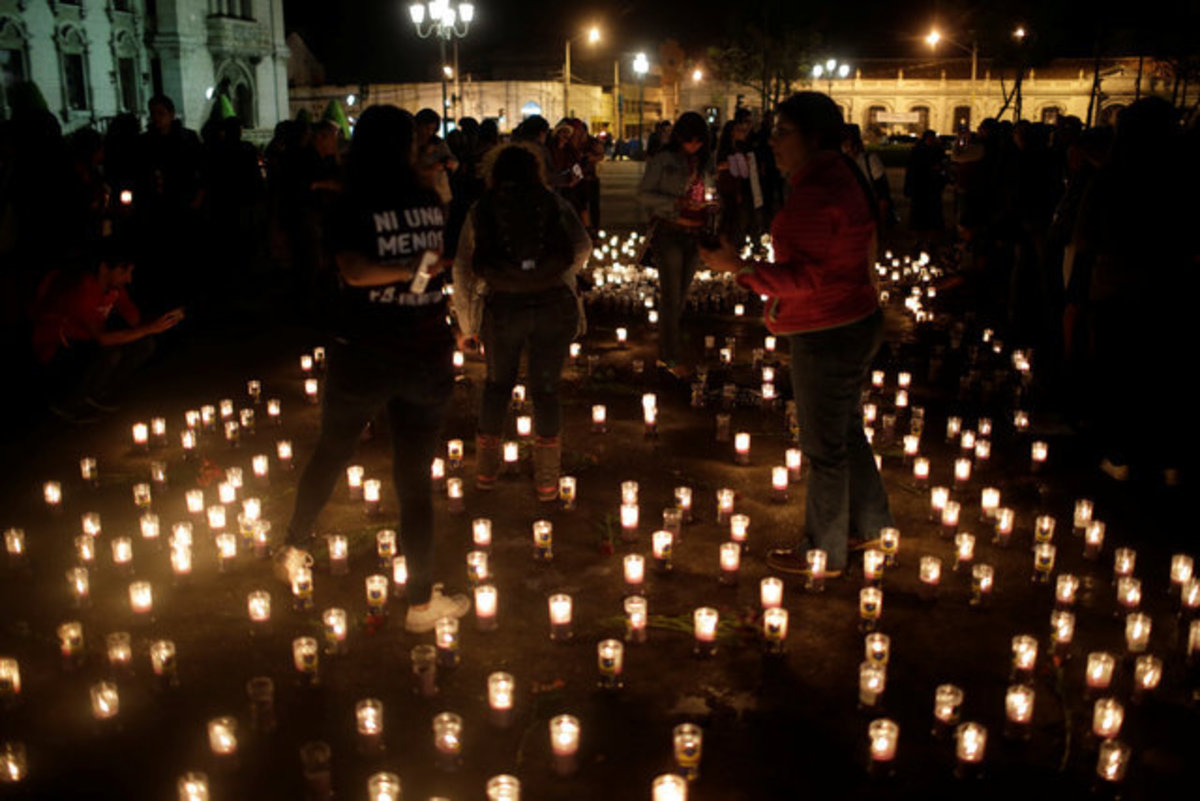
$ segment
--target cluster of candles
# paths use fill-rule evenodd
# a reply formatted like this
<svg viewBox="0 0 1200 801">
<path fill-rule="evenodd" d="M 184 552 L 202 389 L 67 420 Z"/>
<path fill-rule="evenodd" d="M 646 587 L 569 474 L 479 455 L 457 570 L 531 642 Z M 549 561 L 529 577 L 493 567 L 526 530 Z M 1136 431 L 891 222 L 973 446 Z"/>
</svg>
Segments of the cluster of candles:
<svg viewBox="0 0 1200 801">
<path fill-rule="evenodd" d="M 975 560 L 981 543 L 1010 547 L 1017 522 L 1014 509 L 1002 505 L 1001 490 L 987 485 L 979 490 L 979 535 L 963 530 L 968 491 L 991 456 L 992 419 L 980 418 L 970 430 L 954 417 L 947 421 L 946 438 L 961 451 L 953 462 L 953 485 L 931 487 L 931 518 L 954 547 L 954 570 L 970 575 L 972 604 L 986 603 L 996 580 L 993 566 Z M 259 499 L 247 496 L 240 468 L 230 468 L 212 496 L 198 489 L 186 492 L 188 519 L 173 523 L 168 541 L 173 572 L 181 579 L 191 573 L 195 531 L 207 527 L 223 570 L 242 547 L 266 556 L 268 527 Z M 879 544 L 863 552 L 858 618 L 865 637 L 865 658 L 859 666 L 859 705 L 870 712 L 881 708 L 891 647 L 888 636 L 877 630 L 882 613 L 884 572 L 898 566 L 899 530 L 881 530 Z M 1113 581 L 1134 672 L 1134 701 L 1158 688 L 1164 662 L 1148 652 L 1152 620 L 1141 608 L 1142 584 L 1134 574 L 1137 554 L 1124 547 L 1113 552 Z M 1124 718 L 1124 705 L 1111 692 L 1118 654 L 1090 652 L 1084 670 L 1088 697 L 1093 701 L 1091 731 L 1100 741 L 1097 774 L 1107 781 L 1119 781 L 1129 761 L 1129 748 L 1118 740 Z M 607 637 L 596 643 L 597 685 L 618 691 L 625 683 L 625 648 L 647 641 L 646 555 L 628 552 L 622 559 L 624 639 Z M 864 426 L 894 432 L 897 415 L 908 415 L 909 431 L 900 438 L 916 484 L 928 487 L 932 466 L 921 450 L 925 411 L 910 404 L 911 373 L 897 373 L 892 415 L 871 402 L 864 404 Z M 989 732 L 981 723 L 961 720 L 963 690 L 944 684 L 934 693 L 934 732 L 953 733 L 959 773 L 968 775 L 982 764 Z M 187 413 L 181 439 L 185 452 L 196 450 L 202 434 L 222 432 L 231 445 L 254 429 L 263 387 L 253 380 L 246 387 L 252 405 L 239 411 L 228 399 Z M 1024 634 L 1013 639 L 1012 683 L 1005 693 L 1006 737 L 1028 738 L 1035 697 L 1031 681 L 1040 648 L 1037 638 Z M 474 595 L 476 627 L 485 632 L 497 629 L 498 589 L 490 564 L 492 521 L 481 517 L 471 521 L 472 548 L 465 566 Z M 398 552 L 395 530 L 376 532 L 376 571 L 364 578 L 365 606 L 370 616 L 385 616 L 389 599 L 405 595 L 408 563 Z M 346 652 L 349 616 L 344 608 L 322 610 L 320 635 L 296 637 L 292 643 L 292 662 L 302 682 L 319 682 L 320 656 Z M 736 584 L 750 535 L 751 517 L 736 509 L 734 489 L 723 487 L 716 491 L 716 519 L 730 534 L 718 547 L 717 574 L 722 584 Z M 438 620 L 433 643 L 412 648 L 413 678 L 422 696 L 436 697 L 437 670 L 453 667 L 460 659 L 458 620 Z M 652 572 L 669 573 L 686 524 L 692 518 L 693 490 L 681 485 L 650 536 Z M 702 730 L 684 723 L 673 731 L 677 773 L 659 776 L 652 785 L 653 799 L 686 799 L 688 781 L 698 777 Z M 897 259 L 889 256 L 878 268 L 890 293 L 908 282 L 917 290 L 903 301 L 918 320 L 932 318 L 922 303 L 936 294 L 928 283 L 940 273 L 927 259 Z M 654 272 L 617 261 L 632 254 L 636 238 L 621 244 L 615 237 L 598 248 L 612 263 L 596 268 L 598 289 L 651 292 Z M 1169 575 L 1183 615 L 1191 620 L 1186 652 L 1192 662 L 1200 661 L 1200 587 L 1190 555 L 1176 554 Z M 767 654 L 783 653 L 789 622 L 781 579 L 766 576 L 759 584 L 761 639 Z M 90 597 L 90 573 L 103 530 L 99 514 L 85 513 L 75 545 L 79 563 L 66 573 L 72 599 L 82 607 Z M 1048 652 L 1062 656 L 1073 640 L 1078 577 L 1060 572 L 1055 581 Z M 156 548 L 161 538 L 156 508 L 167 485 L 167 463 L 153 461 L 148 479 L 132 488 L 143 540 Z M 554 771 L 566 775 L 576 771 L 583 722 L 565 713 L 548 721 Z M 456 770 L 462 758 L 464 718 L 447 710 L 432 719 L 434 754 L 441 769 Z M 354 708 L 360 750 L 369 756 L 384 749 L 384 707 L 380 699 L 364 698 Z M 1033 524 L 1033 579 L 1049 584 L 1055 567 L 1056 518 L 1042 514 Z M 880 717 L 867 725 L 871 770 L 888 772 L 896 759 L 899 725 Z M 431 467 L 434 480 L 444 482 L 451 512 L 464 510 L 461 479 L 445 474 L 463 468 L 464 443 L 453 439 Z M 511 726 L 516 693 L 513 675 L 496 671 L 486 679 L 490 723 Z M 1085 559 L 1099 559 L 1106 532 L 1090 501 L 1080 500 L 1074 508 L 1073 530 L 1082 537 Z M 695 655 L 710 658 L 717 650 L 722 612 L 712 605 L 691 611 Z M 624 481 L 619 489 L 622 540 L 639 543 L 641 520 L 637 481 Z M 368 515 L 379 514 L 381 483 L 356 464 L 346 469 L 350 497 L 362 501 Z M 570 593 L 554 593 L 547 600 L 550 639 L 572 640 L 574 603 Z M 238 749 L 237 720 L 223 715 L 208 722 L 208 742 L 214 755 L 231 758 Z M 179 681 L 174 642 L 159 638 L 148 647 L 153 674 L 168 687 Z M 789 485 L 801 478 L 802 453 L 789 447 L 782 465 L 771 467 L 771 499 L 786 500 Z M 114 720 L 120 713 L 119 693 L 115 681 L 101 681 L 89 688 L 96 721 Z M 56 632 L 65 666 L 78 666 L 84 655 L 83 624 L 67 620 Z M 166 419 L 155 418 L 132 426 L 133 449 L 143 453 L 167 445 Z M 249 690 L 254 728 L 272 726 L 270 679 L 258 678 Z M 924 597 L 934 599 L 943 576 L 942 558 L 927 553 L 918 560 L 919 586 Z M 136 622 L 154 614 L 154 588 L 148 580 L 128 583 L 129 606 Z M 261 631 L 271 620 L 272 594 L 256 589 L 245 598 L 251 632 Z M 16 659 L 0 656 L 0 702 L 9 703 L 21 695 L 21 672 Z M 718 416 L 718 438 L 732 439 L 736 464 L 751 465 L 751 433 L 731 431 L 729 415 Z M 298 566 L 291 578 L 293 602 L 301 611 L 313 608 L 313 566 Z M 22 744 L 0 743 L 0 774 L 20 781 L 27 769 Z M 402 783 L 394 773 L 376 773 L 367 781 L 370 799 L 399 801 Z M 114 632 L 105 637 L 109 663 L 128 669 L 133 659 L 129 632 Z M 328 540 L 328 570 L 333 575 L 349 574 L 347 536 L 333 533 Z M 540 519 L 532 524 L 533 558 L 553 560 L 553 523 Z M 133 539 L 111 536 L 112 563 L 123 576 L 133 576 Z M 807 591 L 824 590 L 828 554 L 815 549 L 808 552 Z M 305 395 L 315 401 L 323 352 L 301 357 Z M 520 781 L 504 774 L 487 781 L 488 799 L 519 798 Z M 180 799 L 207 798 L 207 778 L 191 772 L 179 780 Z M 650 393 L 641 398 L 646 435 L 658 432 L 658 397 Z M 13 527 L 4 533 L 10 562 L 25 556 L 25 531 Z M 63 486 L 52 480 L 42 487 L 47 506 L 56 513 L 63 508 Z M 83 482 L 95 486 L 100 476 L 96 458 L 84 458 L 79 465 Z M 574 477 L 563 476 L 559 501 L 573 508 L 578 488 Z M 1030 467 L 1040 469 L 1049 458 L 1046 442 L 1033 442 Z M 279 440 L 275 449 L 280 468 L 291 468 L 292 441 Z M 268 480 L 270 459 L 256 454 L 250 461 L 255 479 Z M 774 396 L 774 366 L 762 364 L 763 401 Z M 607 429 L 607 408 L 592 407 L 593 430 Z M 518 439 L 531 437 L 531 418 L 518 415 Z M 279 400 L 266 400 L 266 419 L 280 422 Z M 523 411 L 526 391 L 520 386 L 513 393 L 513 410 Z M 519 442 L 505 443 L 505 462 L 518 460 Z M 1014 413 L 1013 430 L 1027 430 L 1028 415 Z M 1015 352 L 1014 366 L 1028 373 L 1029 357 Z M 884 372 L 871 376 L 876 392 L 888 383 Z M 227 517 L 240 502 L 236 532 Z M 733 345 L 727 342 L 721 360 L 732 360 Z M 762 352 L 774 352 L 774 338 L 766 338 Z"/>
</svg>

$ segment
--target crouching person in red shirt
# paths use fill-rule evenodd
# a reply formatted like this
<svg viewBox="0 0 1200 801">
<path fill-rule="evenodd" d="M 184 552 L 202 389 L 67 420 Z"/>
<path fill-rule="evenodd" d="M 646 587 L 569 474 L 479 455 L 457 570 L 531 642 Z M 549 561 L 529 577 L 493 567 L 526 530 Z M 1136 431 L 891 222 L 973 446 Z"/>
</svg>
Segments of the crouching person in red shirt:
<svg viewBox="0 0 1200 801">
<path fill-rule="evenodd" d="M 95 418 L 97 413 L 115 410 L 111 403 L 115 394 L 154 352 L 154 335 L 174 327 L 183 317 L 183 309 L 175 309 L 149 322 L 144 322 L 127 289 L 135 267 L 131 260 L 114 255 L 103 255 L 88 269 L 76 275 L 54 270 L 42 281 L 34 309 L 33 345 L 36 358 L 45 368 L 48 377 L 50 408 L 54 413 L 72 422 L 85 422 Z"/>
</svg>

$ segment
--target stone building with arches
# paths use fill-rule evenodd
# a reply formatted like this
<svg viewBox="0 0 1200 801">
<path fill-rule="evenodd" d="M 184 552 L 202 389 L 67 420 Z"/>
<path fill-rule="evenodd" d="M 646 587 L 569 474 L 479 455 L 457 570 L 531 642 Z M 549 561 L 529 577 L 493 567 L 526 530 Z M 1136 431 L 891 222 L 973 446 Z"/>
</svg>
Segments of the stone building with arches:
<svg viewBox="0 0 1200 801">
<path fill-rule="evenodd" d="M 288 116 L 287 61 L 282 0 L 0 0 L 0 117 L 10 115 L 13 86 L 29 80 L 37 85 L 50 110 L 58 116 L 65 132 L 87 125 L 103 128 L 112 117 L 128 111 L 145 118 L 148 98 L 159 92 L 171 97 L 184 124 L 195 129 L 203 124 L 220 94 L 226 94 L 246 128 L 267 136 L 278 121 Z"/>
</svg>

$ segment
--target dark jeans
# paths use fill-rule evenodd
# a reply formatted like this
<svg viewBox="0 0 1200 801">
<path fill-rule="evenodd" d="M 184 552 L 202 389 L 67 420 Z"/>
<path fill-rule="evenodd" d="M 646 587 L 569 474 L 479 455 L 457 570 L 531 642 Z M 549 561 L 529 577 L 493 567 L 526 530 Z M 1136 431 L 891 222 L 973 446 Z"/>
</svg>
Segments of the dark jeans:
<svg viewBox="0 0 1200 801">
<path fill-rule="evenodd" d="M 805 536 L 812 546 L 827 551 L 829 569 L 843 570 L 847 564 L 848 536 L 852 530 L 863 538 L 876 538 L 881 528 L 893 525 L 888 500 L 866 437 L 859 408 L 860 393 L 865 386 L 872 360 L 883 341 L 883 319 L 880 311 L 865 319 L 840 328 L 788 336 L 791 348 L 791 376 L 796 399 L 802 451 L 810 466 L 807 493 Z"/>
<path fill-rule="evenodd" d="M 316 448 L 300 477 L 292 517 L 288 527 L 287 543 L 301 546 L 312 536 L 313 525 L 354 453 L 362 431 L 382 406 L 387 408 L 393 448 L 393 480 L 400 506 L 399 538 L 408 566 L 407 594 L 411 604 L 427 603 L 431 595 L 433 564 L 433 513 L 430 466 L 436 451 L 445 405 L 454 385 L 449 352 L 433 355 L 426 361 L 399 361 L 387 352 L 337 343 L 330 349 L 320 432 Z"/>
<path fill-rule="evenodd" d="M 492 293 L 487 298 L 480 332 L 488 365 L 478 429 L 482 435 L 502 435 L 505 415 L 518 376 L 522 349 L 528 352 L 528 388 L 533 403 L 536 434 L 541 437 L 557 437 L 561 429 L 562 417 L 559 389 L 564 362 L 568 354 L 570 344 L 578 329 L 579 313 L 577 301 L 572 291 L 565 286 L 535 293 Z"/>
<path fill-rule="evenodd" d="M 80 342 L 60 348 L 49 368 L 52 382 L 51 394 L 60 402 L 68 403 L 81 401 L 87 398 L 98 401 L 110 400 L 151 357 L 155 350 L 155 340 L 151 335 L 122 345 L 102 346 L 94 342 Z"/>
<path fill-rule="evenodd" d="M 695 237 L 686 232 L 669 228 L 661 224 L 653 236 L 652 247 L 655 265 L 659 273 L 660 294 L 659 343 L 660 360 L 669 363 L 676 362 L 681 358 L 682 344 L 681 328 L 683 312 L 689 288 L 700 263 L 697 241 Z"/>
</svg>

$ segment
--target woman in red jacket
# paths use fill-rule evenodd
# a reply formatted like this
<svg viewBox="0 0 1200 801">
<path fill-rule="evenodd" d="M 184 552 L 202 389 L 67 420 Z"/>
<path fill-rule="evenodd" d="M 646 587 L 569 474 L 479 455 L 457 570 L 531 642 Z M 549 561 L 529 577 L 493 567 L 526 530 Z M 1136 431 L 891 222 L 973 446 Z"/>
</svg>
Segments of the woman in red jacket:
<svg viewBox="0 0 1200 801">
<path fill-rule="evenodd" d="M 741 260 L 728 242 L 719 249 L 702 251 L 702 258 L 712 270 L 736 273 L 739 284 L 767 297 L 766 324 L 773 333 L 788 338 L 791 352 L 791 375 L 799 419 L 801 447 L 812 469 L 808 485 L 805 531 L 797 548 L 769 553 L 767 563 L 777 571 L 799 573 L 805 569 L 805 551 L 812 546 L 826 551 L 831 575 L 846 568 L 849 535 L 871 540 L 892 523 L 888 501 L 863 429 L 859 401 L 873 359 L 882 342 L 883 320 L 872 278 L 876 230 L 870 191 L 839 150 L 842 119 L 837 106 L 825 94 L 801 91 L 779 104 L 771 142 L 778 168 L 789 177 L 791 192 L 772 225 L 774 261 Z"/>
</svg>

